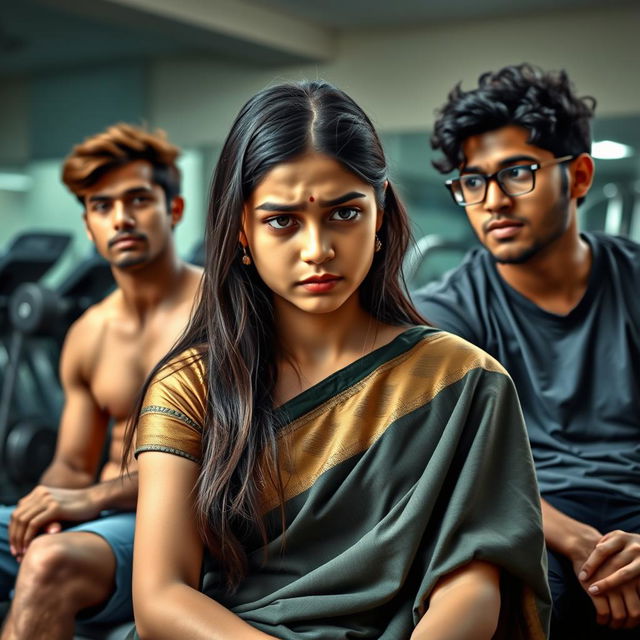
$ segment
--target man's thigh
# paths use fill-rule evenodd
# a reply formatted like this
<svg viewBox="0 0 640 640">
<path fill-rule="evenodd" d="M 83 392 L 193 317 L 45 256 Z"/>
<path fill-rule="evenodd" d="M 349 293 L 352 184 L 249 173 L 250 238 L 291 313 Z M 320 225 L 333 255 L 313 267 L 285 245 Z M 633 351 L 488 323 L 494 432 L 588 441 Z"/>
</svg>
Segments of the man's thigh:
<svg viewBox="0 0 640 640">
<path fill-rule="evenodd" d="M 543 496 L 550 504 L 565 514 L 581 522 L 593 526 L 604 534 L 617 529 L 640 534 L 640 497 L 635 498 L 621 494 L 614 494 L 602 491 L 587 491 L 570 490 Z"/>
<path fill-rule="evenodd" d="M 95 607 L 84 612 L 80 618 L 86 623 L 112 624 L 133 619 L 132 598 L 131 592 L 132 574 L 133 546 L 135 523 L 135 513 L 112 513 L 95 520 L 66 529 L 64 533 L 93 533 L 102 538 L 108 544 L 115 561 L 114 588 L 108 600 L 99 607 Z"/>
<path fill-rule="evenodd" d="M 613 496 L 602 502 L 600 529 L 604 535 L 604 533 L 618 529 L 628 532 L 640 534 L 640 499 L 633 499 L 622 496 Z"/>
<path fill-rule="evenodd" d="M 587 639 L 591 637 L 588 633 L 597 631 L 595 610 L 590 599 L 584 591 L 576 578 L 572 565 L 566 557 L 548 550 L 548 579 L 553 603 L 551 633 L 551 640 Z"/>
</svg>

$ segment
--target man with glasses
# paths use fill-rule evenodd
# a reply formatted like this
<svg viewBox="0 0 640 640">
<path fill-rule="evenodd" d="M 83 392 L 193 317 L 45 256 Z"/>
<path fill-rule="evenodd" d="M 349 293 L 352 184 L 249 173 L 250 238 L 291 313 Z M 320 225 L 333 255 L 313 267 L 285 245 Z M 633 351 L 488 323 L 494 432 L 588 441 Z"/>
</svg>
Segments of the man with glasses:
<svg viewBox="0 0 640 640">
<path fill-rule="evenodd" d="M 467 92 L 455 86 L 435 123 L 431 145 L 445 156 L 434 164 L 444 173 L 457 170 L 458 176 L 446 182 L 456 204 L 464 210 L 482 246 L 471 251 L 461 266 L 415 293 L 414 300 L 429 321 L 484 348 L 507 367 L 517 386 L 530 437 L 542 498 L 545 536 L 549 552 L 549 579 L 555 604 L 551 640 L 637 637 L 640 620 L 640 275 L 640 246 L 628 240 L 597 233 L 579 233 L 576 211 L 590 188 L 594 169 L 590 154 L 590 124 L 595 102 L 575 95 L 565 72 L 547 73 L 524 63 L 481 75 L 478 88 Z"/>
<path fill-rule="evenodd" d="M 479 173 L 462 173 L 458 178 L 447 180 L 445 184 L 450 191 L 456 203 L 465 207 L 481 203 L 485 200 L 488 185 L 491 180 L 495 179 L 503 192 L 507 195 L 513 197 L 524 195 L 532 191 L 535 187 L 535 172 L 545 166 L 556 164 L 573 160 L 575 156 L 567 155 L 560 158 L 555 158 L 547 162 L 530 164 L 517 164 L 503 168 L 490 175 L 486 175 Z"/>
</svg>

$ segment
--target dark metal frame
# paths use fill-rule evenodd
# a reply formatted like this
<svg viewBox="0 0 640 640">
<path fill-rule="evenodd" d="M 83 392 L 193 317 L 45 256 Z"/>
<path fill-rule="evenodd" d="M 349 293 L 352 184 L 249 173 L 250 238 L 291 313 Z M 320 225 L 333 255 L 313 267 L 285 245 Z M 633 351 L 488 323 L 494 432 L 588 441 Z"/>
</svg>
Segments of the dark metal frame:
<svg viewBox="0 0 640 640">
<path fill-rule="evenodd" d="M 484 181 L 484 191 L 482 196 L 479 200 L 472 202 L 461 201 L 456 198 L 456 194 L 454 190 L 454 184 L 460 184 L 460 177 L 447 180 L 445 184 L 452 196 L 454 202 L 460 206 L 470 206 L 481 203 L 485 200 L 490 180 L 495 180 L 502 192 L 509 197 L 517 197 L 531 192 L 535 189 L 536 179 L 536 171 L 545 167 L 573 160 L 575 156 L 568 155 L 545 162 L 526 164 L 519 164 L 502 168 L 496 172 L 487 175 L 479 173 L 464 174 L 466 177 L 471 176 L 476 176 Z M 530 189 L 517 193 L 509 193 L 506 189 L 501 180 L 501 174 L 516 168 L 524 168 L 529 169 L 532 173 L 532 184 Z M 462 194 L 462 189 L 460 186 L 460 194 Z"/>
</svg>

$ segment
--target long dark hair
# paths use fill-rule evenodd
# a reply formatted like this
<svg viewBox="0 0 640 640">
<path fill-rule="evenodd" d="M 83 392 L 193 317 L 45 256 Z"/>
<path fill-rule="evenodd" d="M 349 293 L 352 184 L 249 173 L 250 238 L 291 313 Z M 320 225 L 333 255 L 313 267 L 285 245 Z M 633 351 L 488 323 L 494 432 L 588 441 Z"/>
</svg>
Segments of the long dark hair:
<svg viewBox="0 0 640 640">
<path fill-rule="evenodd" d="M 208 406 L 202 436 L 202 463 L 196 489 L 196 506 L 199 528 L 208 547 L 221 561 L 229 588 L 235 587 L 246 573 L 247 557 L 240 539 L 245 532 L 257 529 L 266 543 L 267 537 L 259 504 L 260 488 L 272 483 L 282 499 L 282 489 L 276 465 L 276 433 L 278 425 L 273 408 L 277 353 L 272 295 L 253 268 L 242 265 L 239 239 L 244 204 L 266 172 L 311 150 L 331 156 L 374 188 L 379 206 L 384 209 L 383 224 L 378 234 L 384 249 L 375 255 L 371 268 L 360 288 L 361 306 L 379 320 L 394 325 L 410 325 L 424 322 L 407 297 L 402 274 L 402 260 L 410 238 L 408 217 L 391 184 L 385 189 L 388 173 L 383 150 L 372 123 L 354 101 L 343 92 L 322 81 L 277 85 L 262 91 L 249 100 L 238 115 L 225 142 L 213 178 L 205 235 L 205 270 L 200 301 L 183 336 L 155 368 L 143 388 L 162 368 L 189 349 L 195 349 L 206 365 Z M 126 451 L 131 450 L 135 427 L 135 417 L 127 430 Z"/>
</svg>

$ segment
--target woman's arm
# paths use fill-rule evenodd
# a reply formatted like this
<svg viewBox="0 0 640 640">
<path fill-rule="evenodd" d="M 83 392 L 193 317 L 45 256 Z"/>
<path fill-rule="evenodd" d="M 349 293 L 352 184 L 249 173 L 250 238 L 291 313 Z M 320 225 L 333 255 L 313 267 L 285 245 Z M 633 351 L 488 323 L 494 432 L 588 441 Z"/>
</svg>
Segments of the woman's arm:
<svg viewBox="0 0 640 640">
<path fill-rule="evenodd" d="M 489 640 L 496 631 L 500 609 L 500 570 L 494 565 L 479 561 L 474 561 L 442 577 L 437 583 L 430 597 L 428 609 L 414 630 L 410 640 Z"/>
<path fill-rule="evenodd" d="M 203 551 L 203 544 L 198 533 L 194 511 L 193 490 L 197 480 L 198 468 L 196 464 L 184 458 L 160 452 L 144 452 L 139 455 L 139 490 L 134 552 L 133 583 L 134 608 L 137 631 L 142 640 L 174 640 L 179 637 L 194 640 L 274 640 L 274 638 L 254 628 L 224 607 L 198 591 Z"/>
</svg>

